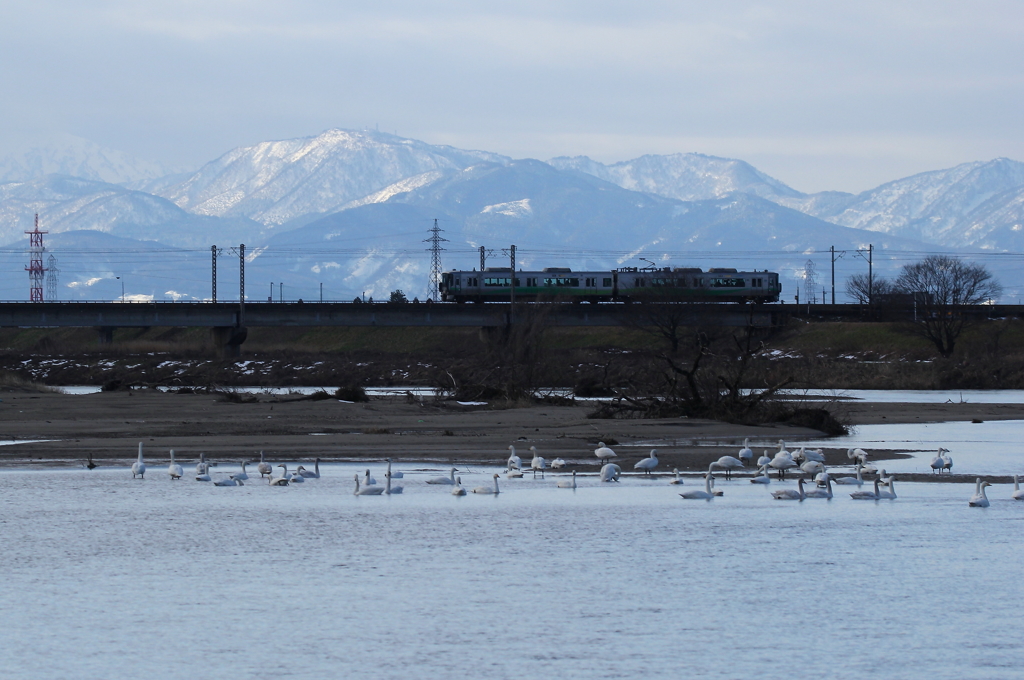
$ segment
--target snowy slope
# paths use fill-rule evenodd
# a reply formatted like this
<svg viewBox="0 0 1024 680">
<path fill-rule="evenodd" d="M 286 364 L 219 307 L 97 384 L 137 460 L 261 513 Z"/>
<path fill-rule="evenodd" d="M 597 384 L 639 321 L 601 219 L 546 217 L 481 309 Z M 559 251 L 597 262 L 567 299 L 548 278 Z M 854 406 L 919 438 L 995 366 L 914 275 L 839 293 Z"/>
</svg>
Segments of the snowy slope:
<svg viewBox="0 0 1024 680">
<path fill-rule="evenodd" d="M 119 151 L 103 147 L 91 141 L 70 135 L 59 135 L 49 139 L 30 141 L 22 144 L 20 148 L 0 159 L 0 182 L 29 180 L 49 174 L 58 174 L 111 183 L 123 183 L 160 177 L 171 171 L 157 163 L 141 160 Z"/>
</svg>

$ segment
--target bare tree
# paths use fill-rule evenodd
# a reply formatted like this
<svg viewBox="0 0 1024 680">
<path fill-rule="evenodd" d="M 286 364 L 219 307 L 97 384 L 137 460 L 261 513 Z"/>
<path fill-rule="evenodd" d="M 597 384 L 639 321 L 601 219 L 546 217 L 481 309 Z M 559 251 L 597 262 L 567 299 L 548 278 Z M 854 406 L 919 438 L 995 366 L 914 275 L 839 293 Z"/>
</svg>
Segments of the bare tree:
<svg viewBox="0 0 1024 680">
<path fill-rule="evenodd" d="M 866 274 L 857 274 L 848 278 L 846 284 L 846 292 L 848 296 L 854 299 L 861 304 L 870 304 L 873 297 L 876 298 L 880 295 L 888 295 L 894 292 L 893 283 L 884 278 L 876 277 L 869 281 L 869 276 Z"/>
<path fill-rule="evenodd" d="M 982 317 L 977 314 L 969 314 L 969 307 L 994 302 L 1002 294 L 1002 288 L 984 265 L 969 263 L 946 255 L 933 255 L 920 262 L 904 266 L 894 285 L 896 292 L 913 296 L 916 310 L 915 318 L 911 327 L 912 332 L 932 342 L 943 357 L 951 357 L 957 340 L 964 330 Z"/>
</svg>

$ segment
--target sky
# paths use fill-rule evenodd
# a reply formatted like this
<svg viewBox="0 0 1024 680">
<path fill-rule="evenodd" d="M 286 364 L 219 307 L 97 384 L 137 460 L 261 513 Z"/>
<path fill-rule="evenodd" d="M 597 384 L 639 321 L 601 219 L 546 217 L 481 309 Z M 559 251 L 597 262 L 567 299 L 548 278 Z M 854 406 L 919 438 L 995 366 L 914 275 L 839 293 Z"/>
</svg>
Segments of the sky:
<svg viewBox="0 0 1024 680">
<path fill-rule="evenodd" d="M 172 168 L 193 169 L 237 146 L 315 134 L 332 127 L 355 129 L 370 127 L 429 142 L 545 160 L 560 155 L 586 155 L 605 163 L 646 155 L 691 152 L 742 159 L 801 191 L 839 190 L 856 192 L 914 173 L 1003 156 L 1024 161 L 1024 4 L 1017 0 L 816 2 L 805 0 L 695 2 L 596 0 L 437 1 L 239 0 L 6 0 L 0 7 L 0 154 L 41 135 L 72 134 Z"/>
</svg>

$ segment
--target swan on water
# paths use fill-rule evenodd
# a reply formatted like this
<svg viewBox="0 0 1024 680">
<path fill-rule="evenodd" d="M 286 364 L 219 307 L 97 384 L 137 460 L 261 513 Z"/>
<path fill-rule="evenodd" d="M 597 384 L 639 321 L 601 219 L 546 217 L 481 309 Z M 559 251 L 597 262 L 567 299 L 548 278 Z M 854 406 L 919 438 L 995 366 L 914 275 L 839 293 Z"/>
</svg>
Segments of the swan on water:
<svg viewBox="0 0 1024 680">
<path fill-rule="evenodd" d="M 265 462 L 264 457 L 264 452 L 260 450 L 260 461 L 257 467 L 257 470 L 260 474 L 262 478 L 269 475 L 272 476 L 273 470 L 273 466 L 269 463 Z"/>
<path fill-rule="evenodd" d="M 305 478 L 316 479 L 320 478 L 319 466 L 320 458 L 315 458 L 315 467 L 314 471 L 310 471 L 300 466 L 298 474 Z"/>
<path fill-rule="evenodd" d="M 788 489 L 783 489 L 770 492 L 774 499 L 779 500 L 794 500 L 803 501 L 806 496 L 803 486 L 804 480 L 802 476 L 798 480 L 798 490 Z"/>
<path fill-rule="evenodd" d="M 510 479 L 515 478 L 522 478 L 525 474 L 519 469 L 509 467 L 506 471 L 506 478 Z"/>
<path fill-rule="evenodd" d="M 385 490 L 384 487 L 374 486 L 375 485 L 360 487 L 359 474 L 354 474 L 355 488 L 354 495 L 360 496 L 365 495 L 379 495 L 383 494 Z"/>
<path fill-rule="evenodd" d="M 936 456 L 933 457 L 930 462 L 930 466 L 934 473 L 941 473 L 944 463 L 942 453 L 946 450 L 939 446 Z"/>
<path fill-rule="evenodd" d="M 140 441 L 138 449 L 138 461 L 132 464 L 131 469 L 133 475 L 133 479 L 137 477 L 144 478 L 146 467 L 143 460 L 143 445 Z"/>
<path fill-rule="evenodd" d="M 241 461 L 241 473 L 235 473 L 234 478 L 240 481 L 249 480 L 249 475 L 247 474 L 246 467 L 248 461 Z"/>
<path fill-rule="evenodd" d="M 1018 476 L 1014 475 L 1013 477 L 1014 481 L 1014 491 L 1011 496 L 1012 499 L 1017 500 L 1024 500 L 1024 491 L 1021 491 L 1019 487 Z"/>
<path fill-rule="evenodd" d="M 289 479 L 289 483 L 304 483 L 307 479 L 300 473 L 305 470 L 299 465 L 299 469 L 293 474 L 288 473 L 286 468 L 285 474 Z"/>
<path fill-rule="evenodd" d="M 772 458 L 769 454 L 768 449 L 764 449 L 762 456 L 758 457 L 757 464 L 759 467 L 768 465 L 771 462 Z"/>
<path fill-rule="evenodd" d="M 710 477 L 711 488 L 711 492 L 715 497 L 719 497 L 724 496 L 724 490 L 717 489 L 715 485 L 716 483 L 716 479 L 713 473 Z"/>
<path fill-rule="evenodd" d="M 514 445 L 510 445 L 508 448 L 510 452 L 510 455 L 508 461 L 508 469 L 521 469 L 522 465 L 521 459 L 516 453 Z"/>
<path fill-rule="evenodd" d="M 598 443 L 598 448 L 594 450 L 596 457 L 602 462 L 606 462 L 617 456 L 614 451 L 606 446 L 604 441 Z"/>
<path fill-rule="evenodd" d="M 744 439 L 743 447 L 738 451 L 737 457 L 746 464 L 753 461 L 753 452 L 749 445 L 749 437 Z"/>
<path fill-rule="evenodd" d="M 859 487 L 863 485 L 862 470 L 862 465 L 858 462 L 856 469 L 856 477 L 844 477 L 835 479 L 834 483 L 838 485 L 855 485 Z"/>
<path fill-rule="evenodd" d="M 540 470 L 543 478 L 545 470 L 547 466 L 545 459 L 539 456 L 535 446 L 531 446 L 529 450 L 533 453 L 533 457 L 531 461 L 531 468 L 533 471 L 535 477 L 538 470 Z"/>
<path fill-rule="evenodd" d="M 676 485 L 680 485 L 684 484 L 684 480 L 680 476 L 680 474 L 677 468 L 673 468 L 674 479 L 670 480 L 668 484 Z"/>
<path fill-rule="evenodd" d="M 830 480 L 830 476 L 827 470 L 823 470 L 815 475 L 815 480 L 816 486 L 820 488 L 824 488 Z"/>
<path fill-rule="evenodd" d="M 754 477 L 750 479 L 750 483 L 763 484 L 770 484 L 770 478 L 768 474 L 768 464 L 763 464 L 758 470 L 761 474 Z"/>
<path fill-rule="evenodd" d="M 712 475 L 708 472 L 705 476 L 705 486 L 704 490 L 696 489 L 687 490 L 679 494 L 681 498 L 699 500 L 709 500 L 714 498 L 714 496 L 711 488 L 712 482 Z"/>
<path fill-rule="evenodd" d="M 404 487 L 400 485 L 392 486 L 391 481 L 393 477 L 391 466 L 391 459 L 387 459 L 388 466 L 385 474 L 386 482 L 385 493 L 389 495 L 403 493 Z"/>
<path fill-rule="evenodd" d="M 364 486 L 373 486 L 377 484 L 377 480 L 370 475 L 370 470 L 366 468 L 365 472 L 365 476 L 363 482 Z"/>
<path fill-rule="evenodd" d="M 866 491 L 862 490 L 854 492 L 850 494 L 851 498 L 855 500 L 879 500 L 879 481 L 877 478 L 874 480 L 873 491 Z"/>
<path fill-rule="evenodd" d="M 833 497 L 831 479 L 826 479 L 826 489 L 816 488 L 805 492 L 805 498 L 817 498 L 832 499 Z"/>
<path fill-rule="evenodd" d="M 231 475 L 226 478 L 217 480 L 213 482 L 214 486 L 218 486 L 222 487 L 229 486 L 245 486 L 242 480 L 238 479 L 238 474 L 234 475 Z"/>
<path fill-rule="evenodd" d="M 888 490 L 884 491 L 880 490 L 878 494 L 878 498 L 881 499 L 895 500 L 897 497 L 894 488 L 894 483 L 895 477 L 894 475 L 887 478 L 888 486 Z"/>
<path fill-rule="evenodd" d="M 969 507 L 989 507 L 990 503 L 985 490 L 987 486 L 988 488 L 991 484 L 978 478 L 976 485 L 976 492 L 969 500 Z"/>
<path fill-rule="evenodd" d="M 183 475 L 183 469 L 181 465 L 176 463 L 174 450 L 170 450 L 170 463 L 168 469 L 168 474 L 172 480 L 180 479 Z"/>
<path fill-rule="evenodd" d="M 205 453 L 200 452 L 200 461 L 196 464 L 195 471 L 195 481 L 212 481 L 209 472 L 209 464 L 206 462 Z"/>
<path fill-rule="evenodd" d="M 657 456 L 657 449 L 652 449 L 648 457 L 637 462 L 634 466 L 634 470 L 643 470 L 645 474 L 649 475 L 656 467 L 659 463 Z"/>
<path fill-rule="evenodd" d="M 943 467 L 942 469 L 946 471 L 951 473 L 951 469 L 953 462 L 948 450 L 945 450 L 945 455 L 942 456 L 943 460 Z"/>
<path fill-rule="evenodd" d="M 607 463 L 600 469 L 600 482 L 618 482 L 621 475 L 621 469 L 617 464 L 611 463 Z"/>
<path fill-rule="evenodd" d="M 286 466 L 282 464 L 277 466 L 286 470 L 281 476 L 275 477 L 271 477 L 269 480 L 269 485 L 274 486 L 287 486 L 289 483 L 289 477 L 287 474 Z"/>
<path fill-rule="evenodd" d="M 463 496 L 467 495 L 466 489 L 462 487 L 461 482 L 461 477 L 457 477 L 456 480 L 455 485 L 451 491 L 452 496 Z"/>
<path fill-rule="evenodd" d="M 559 457 L 550 462 L 550 469 L 561 469 L 566 468 L 567 464 L 565 460 Z"/>
<path fill-rule="evenodd" d="M 721 469 L 725 471 L 727 480 L 731 479 L 731 471 L 734 469 L 741 469 L 745 466 L 742 461 L 732 456 L 722 456 L 717 461 L 713 462 L 709 465 L 709 472 L 711 472 L 715 469 Z"/>
<path fill-rule="evenodd" d="M 455 485 L 455 472 L 456 470 L 453 466 L 450 471 L 450 477 L 445 477 L 441 476 L 432 478 L 425 481 L 426 484 L 445 485 Z"/>
<path fill-rule="evenodd" d="M 576 481 L 576 472 L 574 469 L 572 472 L 572 480 L 559 480 L 556 485 L 559 488 L 569 488 L 573 489 L 577 488 Z"/>
<path fill-rule="evenodd" d="M 495 473 L 493 476 L 494 487 L 482 486 L 476 487 L 472 489 L 472 492 L 476 494 L 491 494 L 495 495 L 499 494 L 498 481 L 499 475 Z"/>
</svg>

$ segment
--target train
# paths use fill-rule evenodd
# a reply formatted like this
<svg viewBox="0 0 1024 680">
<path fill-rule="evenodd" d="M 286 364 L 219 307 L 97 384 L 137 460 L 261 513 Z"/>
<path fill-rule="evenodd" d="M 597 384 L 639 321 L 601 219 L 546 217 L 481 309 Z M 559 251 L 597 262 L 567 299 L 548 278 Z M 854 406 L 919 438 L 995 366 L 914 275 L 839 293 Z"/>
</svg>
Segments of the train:
<svg viewBox="0 0 1024 680">
<path fill-rule="evenodd" d="M 536 271 L 513 271 L 508 267 L 489 267 L 480 271 L 450 270 L 442 273 L 439 292 L 443 301 L 460 303 L 506 302 L 510 300 L 514 278 L 515 301 L 626 302 L 715 302 L 758 303 L 777 302 L 782 291 L 778 273 L 767 271 L 739 271 L 734 268 L 711 268 L 706 271 L 699 268 L 643 268 L 627 267 L 606 271 L 573 271 L 569 268 L 551 267 Z"/>
</svg>

